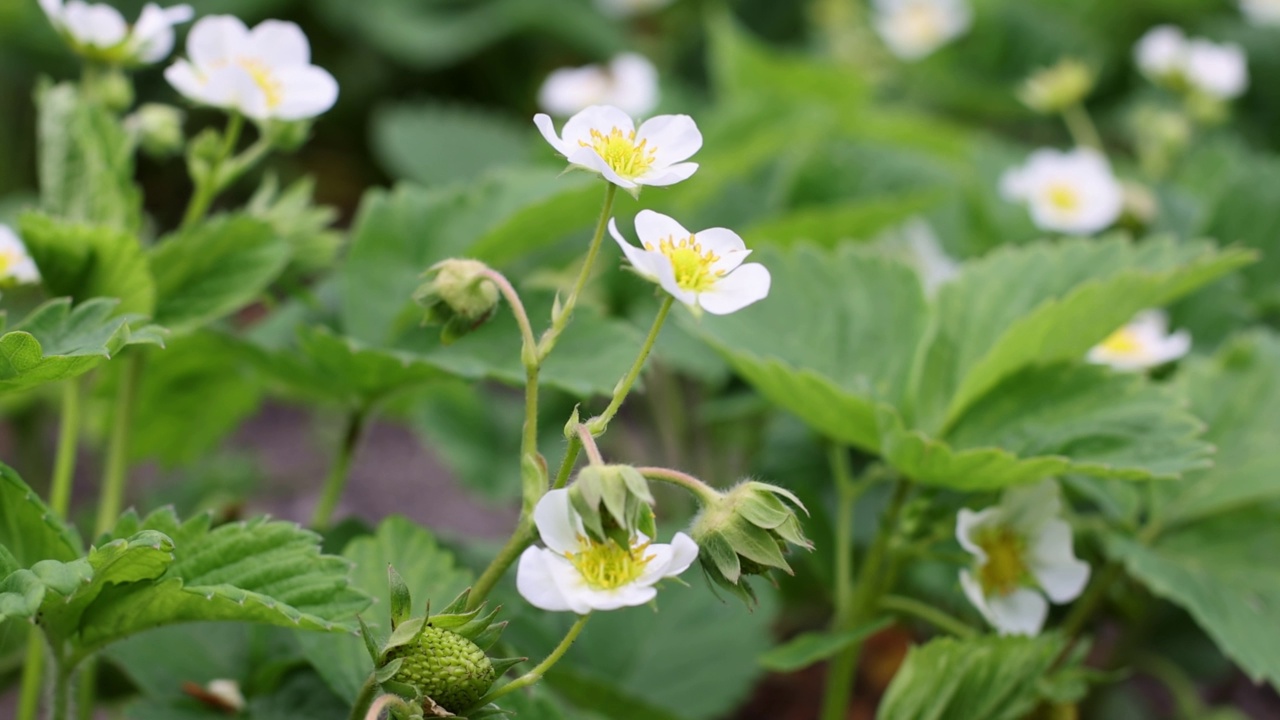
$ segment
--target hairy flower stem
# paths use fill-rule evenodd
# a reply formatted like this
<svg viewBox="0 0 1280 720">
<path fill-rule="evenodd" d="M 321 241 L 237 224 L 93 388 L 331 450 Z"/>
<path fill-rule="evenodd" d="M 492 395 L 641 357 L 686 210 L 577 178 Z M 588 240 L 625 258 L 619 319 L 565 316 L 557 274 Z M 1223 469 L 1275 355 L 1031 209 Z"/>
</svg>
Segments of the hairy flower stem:
<svg viewBox="0 0 1280 720">
<path fill-rule="evenodd" d="M 135 350 L 126 358 L 117 391 L 105 462 L 105 466 L 94 533 L 95 537 L 112 530 L 121 511 L 127 476 L 130 439 L 133 417 L 133 410 L 146 356 L 142 352 Z"/>
<path fill-rule="evenodd" d="M 909 597 L 887 594 L 880 598 L 879 608 L 888 612 L 913 616 L 925 621 L 938 628 L 956 637 L 963 639 L 969 639 L 978 636 L 979 632 L 975 628 L 927 603 Z"/>
<path fill-rule="evenodd" d="M 476 707 L 482 707 L 486 704 L 504 695 L 535 683 L 553 666 L 558 662 L 572 645 L 589 619 L 590 613 L 579 617 L 559 644 L 545 659 L 530 671 L 499 688 L 493 690 L 476 703 Z"/>
<path fill-rule="evenodd" d="M 879 527 L 876 538 L 868 552 L 853 592 L 841 598 L 848 604 L 842 617 L 839 606 L 832 630 L 840 631 L 854 628 L 867 621 L 880 603 L 883 592 L 882 571 L 901 510 L 909 493 L 910 484 L 900 476 L 896 481 L 892 498 Z M 838 654 L 829 665 L 820 718 L 824 720 L 845 720 L 850 702 L 862 643 L 855 643 Z M 833 470 L 837 477 L 838 487 L 853 486 L 853 500 L 848 501 L 848 511 L 848 524 L 836 528 L 837 542 L 850 546 L 847 557 L 852 558 L 852 508 L 857 496 L 857 488 L 841 465 L 833 463 Z M 846 480 L 838 479 L 843 471 Z M 846 570 L 846 581 L 851 572 Z"/>
<path fill-rule="evenodd" d="M 588 460 L 591 465 L 604 465 L 605 463 L 593 436 L 586 426 L 582 425 L 578 425 L 576 431 L 581 444 L 586 451 L 588 456 Z"/>
<path fill-rule="evenodd" d="M 206 175 L 194 178 L 195 189 L 182 221 L 181 228 L 185 230 L 195 226 L 203 219 L 216 196 L 227 183 L 221 179 L 223 165 L 234 150 L 244 126 L 244 118 L 239 112 L 233 112 L 229 115 L 227 126 L 223 134 L 223 144 L 218 156 L 210 165 Z"/>
<path fill-rule="evenodd" d="M 380 689 L 375 673 L 371 673 L 360 689 L 349 716 L 349 720 L 364 720 L 372 711 L 372 707 Z"/>
<path fill-rule="evenodd" d="M 697 497 L 700 503 L 704 505 L 710 504 L 720 498 L 720 494 L 716 490 L 694 476 L 679 471 L 666 468 L 650 467 L 639 467 L 635 470 L 648 479 L 669 483 L 683 488 Z"/>
<path fill-rule="evenodd" d="M 521 361 L 526 371 L 525 400 L 525 419 L 523 429 L 521 448 L 521 457 L 525 457 L 537 454 L 538 394 L 539 373 L 542 360 L 538 352 L 538 347 L 527 312 L 516 290 L 504 275 L 490 268 L 486 268 L 481 274 L 495 284 L 510 306 L 521 333 L 522 341 Z"/>
<path fill-rule="evenodd" d="M 72 671 L 59 661 L 54 671 L 54 682 L 50 715 L 50 720 L 70 720 L 71 714 Z"/>
<path fill-rule="evenodd" d="M 350 413 L 347 419 L 343 440 L 334 459 L 324 485 L 322 493 L 313 514 L 310 525 L 313 530 L 321 531 L 327 528 L 348 480 L 350 468 L 356 449 L 361 439 L 368 414 L 368 409 L 363 407 Z"/>
<path fill-rule="evenodd" d="M 1085 108 L 1080 104 L 1075 104 L 1062 111 L 1062 117 L 1074 142 L 1079 146 L 1091 148 L 1105 155 L 1105 148 L 1099 132 Z"/>
<path fill-rule="evenodd" d="M 559 469 L 552 485 L 553 489 L 560 489 L 565 487 L 573 468 L 582 449 L 582 442 L 576 434 L 570 439 Z"/>
<path fill-rule="evenodd" d="M 655 344 L 664 323 L 674 302 L 674 297 L 668 296 L 661 305 L 649 332 L 632 367 L 615 388 L 611 402 L 604 412 L 588 421 L 586 425 L 593 435 L 602 434 L 610 421 L 617 413 L 643 369 L 646 361 Z"/>
<path fill-rule="evenodd" d="M 602 243 L 605 231 L 609 221 L 617 190 L 617 186 L 611 183 L 607 183 L 604 201 L 595 231 L 580 273 L 570 294 L 553 318 L 551 326 L 545 331 L 538 344 L 538 361 L 544 360 L 551 352 L 558 338 L 570 321 L 578 299 L 590 276 Z"/>
</svg>

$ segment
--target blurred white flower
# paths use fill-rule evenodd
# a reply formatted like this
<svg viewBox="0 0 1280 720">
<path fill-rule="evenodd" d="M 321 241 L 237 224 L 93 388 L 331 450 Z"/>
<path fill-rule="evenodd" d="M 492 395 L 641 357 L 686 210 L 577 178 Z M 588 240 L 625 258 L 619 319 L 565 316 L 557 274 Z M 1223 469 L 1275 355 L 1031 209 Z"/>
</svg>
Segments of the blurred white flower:
<svg viewBox="0 0 1280 720">
<path fill-rule="evenodd" d="M 596 0 L 596 5 L 604 14 L 616 17 L 628 17 L 654 11 L 671 4 L 672 0 Z"/>
<path fill-rule="evenodd" d="M 947 254 L 933 229 L 927 221 L 917 218 L 906 225 L 903 229 L 903 236 L 911 253 L 912 264 L 917 269 L 926 296 L 933 297 L 940 286 L 954 278 L 960 271 L 960 264 Z"/>
<path fill-rule="evenodd" d="M 205 691 L 220 703 L 223 709 L 235 713 L 242 711 L 246 705 L 246 701 L 237 681 L 230 679 L 215 679 L 206 684 Z"/>
<path fill-rule="evenodd" d="M 33 284 L 39 282 L 40 274 L 26 247 L 13 230 L 7 226 L 0 224 L 0 285 L 9 284 Z"/>
<path fill-rule="evenodd" d="M 1142 371 L 1181 358 L 1189 352 L 1192 340 L 1189 333 L 1184 330 L 1172 333 L 1168 332 L 1168 316 L 1161 310 L 1148 310 L 1141 313 L 1088 352 L 1087 359 L 1090 363 L 1107 365 L 1119 371 Z"/>
<path fill-rule="evenodd" d="M 72 0 L 64 5 L 63 0 L 39 0 L 39 4 L 55 28 L 77 52 L 90 59 L 111 64 L 126 65 L 152 64 L 166 58 L 172 51 L 175 39 L 174 26 L 191 20 L 194 15 L 193 9 L 185 4 L 162 8 L 152 2 L 145 5 L 136 23 L 130 27 L 120 12 L 109 5 Z"/>
<path fill-rule="evenodd" d="M 750 252 L 737 234 L 725 228 L 714 228 L 692 233 L 668 216 L 649 210 L 643 210 L 635 217 L 635 227 L 643 249 L 632 246 L 619 233 L 615 220 L 610 219 L 609 230 L 637 273 L 654 282 L 695 312 L 702 310 L 718 315 L 729 314 L 766 297 L 771 285 L 771 275 L 763 265 L 756 263 L 742 264 Z"/>
<path fill-rule="evenodd" d="M 1123 208 L 1123 189 L 1113 174 L 1106 158 L 1097 151 L 1087 148 L 1077 148 L 1066 153 L 1051 149 L 1041 149 L 1032 153 L 1024 166 L 1006 171 L 999 182 L 1002 195 L 1007 200 L 1027 203 L 1034 223 L 1042 230 L 1084 235 L 1092 234 L 1107 228 L 1118 219 Z"/>
<path fill-rule="evenodd" d="M 1045 596 L 1057 605 L 1069 602 L 1080 595 L 1090 575 L 1090 566 L 1074 556 L 1071 526 L 1059 517 L 1060 503 L 1057 484 L 1051 479 L 1036 485 L 1006 490 L 999 505 L 976 512 L 962 508 L 957 517 L 956 535 L 961 546 L 976 557 L 975 567 L 960 570 L 960 581 L 965 594 L 984 617 L 1002 635 L 1037 635 L 1042 629 L 1049 608 Z"/>
<path fill-rule="evenodd" d="M 310 48 L 307 38 L 296 23 L 266 20 L 250 30 L 235 16 L 205 16 L 194 25 L 187 42 L 188 59 L 179 60 L 166 70 L 165 77 L 178 91 L 195 102 L 239 112 L 252 119 L 262 121 L 273 119 L 292 121 L 314 117 L 330 109 L 337 100 L 338 84 L 326 70 L 310 64 Z"/>
<path fill-rule="evenodd" d="M 1250 22 L 1257 25 L 1280 25 L 1280 0 L 1240 0 L 1241 11 Z"/>
<path fill-rule="evenodd" d="M 875 0 L 875 15 L 873 22 L 876 31 L 894 54 L 903 60 L 917 60 L 928 56 L 947 43 L 965 33 L 972 24 L 972 13 L 967 0 Z"/>
<path fill-rule="evenodd" d="M 626 548 L 611 540 L 597 541 L 589 537 L 571 504 L 568 488 L 547 491 L 534 509 L 534 520 L 545 548 L 530 547 L 521 555 L 517 571 L 517 589 L 530 604 L 547 611 L 570 611 L 583 615 L 595 610 L 609 610 L 649 603 L 656 595 L 655 583 L 684 572 L 698 556 L 698 547 L 687 534 L 677 533 L 670 544 L 653 543 L 641 533 L 635 534 Z"/>
<path fill-rule="evenodd" d="M 1246 57 L 1242 48 L 1234 43 L 1216 43 L 1202 38 L 1188 39 L 1180 28 L 1163 24 L 1148 31 L 1139 41 L 1135 48 L 1135 60 L 1141 72 L 1154 82 L 1177 89 L 1189 89 L 1219 100 L 1227 100 L 1241 96 L 1248 87 L 1248 71 Z"/>
<path fill-rule="evenodd" d="M 558 69 L 549 75 L 539 91 L 538 102 L 542 109 L 552 115 L 568 117 L 593 105 L 612 105 L 632 116 L 644 115 L 653 110 L 658 100 L 658 72 L 648 59 L 636 53 L 624 53 L 614 57 L 608 65 L 588 65 L 583 67 Z"/>
<path fill-rule="evenodd" d="M 564 124 L 561 136 L 557 136 L 551 117 L 541 113 L 534 116 L 534 122 L 545 139 L 574 166 L 599 173 L 609 181 L 637 195 L 641 186 L 667 186 L 689 178 L 697 169 L 699 164 L 685 161 L 702 147 L 702 137 L 694 121 L 688 115 L 660 115 L 647 120 L 637 129 L 630 115 L 613 106 L 591 106 L 574 115 Z"/>
</svg>

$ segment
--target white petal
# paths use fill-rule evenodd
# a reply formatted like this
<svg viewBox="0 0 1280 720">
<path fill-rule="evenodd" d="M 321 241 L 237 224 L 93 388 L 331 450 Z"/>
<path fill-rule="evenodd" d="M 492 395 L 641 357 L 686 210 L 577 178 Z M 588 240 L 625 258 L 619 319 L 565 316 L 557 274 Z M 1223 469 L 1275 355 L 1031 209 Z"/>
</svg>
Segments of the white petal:
<svg viewBox="0 0 1280 720">
<path fill-rule="evenodd" d="M 624 134 L 630 133 L 634 128 L 634 123 L 631 117 L 616 107 L 604 105 L 594 105 L 586 108 L 572 117 L 566 122 L 561 135 L 564 146 L 569 149 L 591 145 L 591 131 L 595 130 L 606 135 L 616 128 Z"/>
<path fill-rule="evenodd" d="M 661 257 L 662 261 L 659 265 L 655 259 L 652 264 L 658 284 L 678 301 L 694 310 L 698 310 L 698 294 L 681 288 L 676 280 L 673 268 L 668 258 L 660 253 L 648 253 L 649 257 L 656 256 Z"/>
<path fill-rule="evenodd" d="M 630 189 L 636 187 L 635 183 L 618 175 L 608 163 L 591 147 L 580 147 L 571 150 L 567 158 L 571 165 L 601 174 L 606 180 L 621 187 Z"/>
<path fill-rule="evenodd" d="M 270 110 L 274 118 L 291 121 L 311 118 L 321 114 L 333 107 L 338 97 L 338 84 L 331 74 L 316 66 L 306 65 L 304 66 L 286 67 L 275 71 L 274 78 L 280 83 L 282 96 L 278 105 Z"/>
<path fill-rule="evenodd" d="M 960 570 L 959 575 L 960 584 L 965 595 L 974 607 L 979 611 L 982 616 L 990 622 L 990 610 L 987 604 L 986 599 L 979 582 L 972 574 L 969 569 L 965 568 Z"/>
<path fill-rule="evenodd" d="M 656 187 L 663 187 L 672 185 L 687 179 L 699 169 L 699 163 L 686 162 L 672 165 L 659 171 L 652 170 L 636 179 L 638 184 Z"/>
<path fill-rule="evenodd" d="M 532 605 L 544 610 L 556 612 L 570 610 L 571 606 L 557 583 L 550 564 L 560 560 L 549 551 L 534 547 L 525 549 L 519 560 L 516 580 L 519 593 Z"/>
<path fill-rule="evenodd" d="M 984 564 L 988 559 L 984 550 L 973 541 L 974 535 L 977 530 L 996 521 L 999 517 L 1000 511 L 998 507 L 988 507 L 979 512 L 975 512 L 966 508 L 960 509 L 957 516 L 956 531 L 957 540 L 964 550 L 976 556 Z"/>
<path fill-rule="evenodd" d="M 650 210 L 646 209 L 640 211 L 636 216 L 634 221 L 637 234 L 642 244 L 646 249 L 657 250 L 662 240 L 670 239 L 679 240 L 687 238 L 694 235 L 677 221 L 669 216 Z"/>
<path fill-rule="evenodd" d="M 651 586 L 631 584 L 612 590 L 600 590 L 584 585 L 569 594 L 570 602 L 584 609 L 574 609 L 581 614 L 593 610 L 609 610 L 642 605 L 651 601 L 656 597 L 657 591 Z"/>
<path fill-rule="evenodd" d="M 669 265 L 669 261 L 659 252 L 639 249 L 627 242 L 618 230 L 615 219 L 611 218 L 609 224 L 609 231 L 636 272 L 647 279 L 657 281 L 661 273 L 659 269 L 661 265 Z"/>
<path fill-rule="evenodd" d="M 205 82 L 200 78 L 192 65 L 187 60 L 179 60 L 165 70 L 164 75 L 167 81 L 181 94 L 193 101 L 206 104 L 212 104 L 209 97 L 205 91 Z"/>
<path fill-rule="evenodd" d="M 609 71 L 611 78 L 612 104 L 631 115 L 645 115 L 655 108 L 658 101 L 658 73 L 653 64 L 644 56 L 634 53 L 624 53 L 617 56 L 610 62 Z"/>
<path fill-rule="evenodd" d="M 698 297 L 698 304 L 708 312 L 718 315 L 729 314 L 760 300 L 767 296 L 771 285 L 771 274 L 762 264 L 750 263 L 741 266 L 715 284 L 711 290 L 701 293 Z"/>
<path fill-rule="evenodd" d="M 567 156 L 570 152 L 556 133 L 552 119 L 547 114 L 539 113 L 534 116 L 533 120 L 535 125 L 546 141 L 561 154 Z"/>
<path fill-rule="evenodd" d="M 257 120 L 265 120 L 270 118 L 267 95 L 252 75 L 238 65 L 229 65 L 208 73 L 202 92 L 206 97 L 205 101 L 209 104 L 218 107 L 238 110 L 248 117 Z"/>
<path fill-rule="evenodd" d="M 724 228 L 717 227 L 699 231 L 695 235 L 698 242 L 705 251 L 713 252 L 717 255 L 723 256 L 747 250 L 745 243 L 739 235 L 731 230 Z"/>
<path fill-rule="evenodd" d="M 73 0 L 64 7 L 63 18 L 67 31 L 80 42 L 99 48 L 110 48 L 123 42 L 128 34 L 128 25 L 122 15 L 115 8 L 102 4 L 88 4 L 79 0 Z"/>
<path fill-rule="evenodd" d="M 539 501 L 535 507 L 533 514 L 535 525 L 544 544 L 557 554 L 572 553 L 580 550 L 581 523 L 572 509 L 568 489 L 549 490 Z"/>
<path fill-rule="evenodd" d="M 63 26 L 62 15 L 64 10 L 62 0 L 39 0 L 39 5 L 54 25 L 60 28 Z"/>
<path fill-rule="evenodd" d="M 683 573 L 697 559 L 699 552 L 699 547 L 691 537 L 682 532 L 678 532 L 673 538 L 671 543 L 672 555 L 668 564 L 665 576 L 672 577 Z"/>
<path fill-rule="evenodd" d="M 1042 595 L 1032 589 L 1018 588 L 1007 595 L 999 596 L 990 596 L 986 598 L 989 611 L 988 619 L 997 629 L 1001 635 L 1020 635 L 1033 636 L 1038 635 L 1042 628 L 1048 612 L 1048 603 Z"/>
<path fill-rule="evenodd" d="M 1061 507 L 1058 485 L 1053 479 L 1046 479 L 1031 485 L 1010 488 L 1004 491 L 1000 504 L 1000 509 L 1005 522 L 1014 529 L 1021 537 L 1029 539 L 1039 536 L 1045 526 L 1059 515 Z"/>
<path fill-rule="evenodd" d="M 214 15 L 201 18 L 193 26 L 187 40 L 187 54 L 194 65 L 202 70 L 210 66 L 229 61 L 242 51 L 248 40 L 248 29 L 237 17 L 226 15 Z"/>
<path fill-rule="evenodd" d="M 248 54 L 274 69 L 296 66 L 306 66 L 310 64 L 310 50 L 308 40 L 299 26 L 292 22 L 273 20 L 266 20 L 257 25 L 248 35 Z"/>
<path fill-rule="evenodd" d="M 1187 50 L 1187 41 L 1183 32 L 1177 27 L 1170 25 L 1162 25 L 1149 30 L 1139 41 L 1135 47 L 1135 61 L 1141 71 L 1148 76 L 1158 77 L 1181 70 L 1184 63 Z"/>
<path fill-rule="evenodd" d="M 546 112 L 560 116 L 569 116 L 587 107 L 606 101 L 612 88 L 609 79 L 601 67 L 595 65 L 578 68 L 562 68 L 552 72 L 545 80 L 539 91 L 538 104 Z"/>
<path fill-rule="evenodd" d="M 1090 566 L 1075 557 L 1072 545 L 1072 533 L 1069 523 L 1056 518 L 1045 525 L 1029 549 L 1028 563 L 1031 571 L 1044 591 L 1053 602 L 1060 604 L 1072 600 L 1081 594 L 1090 574 Z"/>
<path fill-rule="evenodd" d="M 693 119 L 687 115 L 662 115 L 647 120 L 636 131 L 636 142 L 647 142 L 647 147 L 654 152 L 654 163 L 656 167 L 664 168 L 688 159 L 702 147 L 703 138 Z"/>
<path fill-rule="evenodd" d="M 175 39 L 173 25 L 189 20 L 193 13 L 190 6 L 182 5 L 166 10 L 153 3 L 148 3 L 143 9 L 130 34 L 131 43 L 136 60 L 143 63 L 153 63 L 164 59 L 171 53 Z"/>
</svg>

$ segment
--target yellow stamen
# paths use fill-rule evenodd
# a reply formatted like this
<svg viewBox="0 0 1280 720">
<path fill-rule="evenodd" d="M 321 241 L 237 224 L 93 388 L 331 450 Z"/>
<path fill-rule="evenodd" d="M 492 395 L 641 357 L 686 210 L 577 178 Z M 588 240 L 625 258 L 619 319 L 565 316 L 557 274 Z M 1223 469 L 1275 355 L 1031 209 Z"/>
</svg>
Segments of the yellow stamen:
<svg viewBox="0 0 1280 720">
<path fill-rule="evenodd" d="M 1078 192 L 1068 184 L 1054 183 L 1047 188 L 1046 193 L 1049 204 L 1059 210 L 1066 212 L 1074 212 L 1080 208 L 1081 202 Z"/>
<path fill-rule="evenodd" d="M 1103 341 L 1099 347 L 1111 354 L 1125 356 L 1139 354 L 1142 350 L 1142 344 L 1135 332 L 1127 326 L 1116 331 Z"/>
<path fill-rule="evenodd" d="M 14 266 L 17 265 L 21 258 L 20 254 L 14 250 L 6 249 L 0 249 L 0 279 L 7 278 L 12 272 Z"/>
<path fill-rule="evenodd" d="M 236 64 L 246 71 L 263 92 L 265 96 L 268 109 L 274 109 L 279 106 L 283 99 L 283 86 L 273 75 L 270 68 L 257 58 L 237 57 Z"/>
<path fill-rule="evenodd" d="M 990 594 L 1007 595 L 1026 582 L 1029 572 L 1024 561 L 1025 543 L 1012 529 L 1005 527 L 982 530 L 973 541 L 987 554 L 987 561 L 978 571 L 979 580 L 985 592 Z"/>
<path fill-rule="evenodd" d="M 635 581 L 642 575 L 647 565 L 655 556 L 644 554 L 650 543 L 634 545 L 626 550 L 613 541 L 598 542 L 593 539 L 579 536 L 579 542 L 583 549 L 576 553 L 565 553 L 565 557 L 573 564 L 588 585 L 597 589 L 608 590 L 617 589 Z"/>
<path fill-rule="evenodd" d="M 594 129 L 590 130 L 591 142 L 579 141 L 580 146 L 593 148 L 617 175 L 627 179 L 633 179 L 645 173 L 652 166 L 658 148 L 649 147 L 646 140 L 635 143 L 636 134 L 634 130 L 625 133 L 620 129 L 615 127 L 606 134 Z"/>
<path fill-rule="evenodd" d="M 725 271 L 712 269 L 721 258 L 710 250 L 704 251 L 693 234 L 687 238 L 677 240 L 673 237 L 662 239 L 656 249 L 669 259 L 673 268 L 676 282 L 681 289 L 698 293 L 708 291 L 724 275 Z M 655 251 L 653 244 L 645 242 L 644 246 L 646 250 Z"/>
</svg>

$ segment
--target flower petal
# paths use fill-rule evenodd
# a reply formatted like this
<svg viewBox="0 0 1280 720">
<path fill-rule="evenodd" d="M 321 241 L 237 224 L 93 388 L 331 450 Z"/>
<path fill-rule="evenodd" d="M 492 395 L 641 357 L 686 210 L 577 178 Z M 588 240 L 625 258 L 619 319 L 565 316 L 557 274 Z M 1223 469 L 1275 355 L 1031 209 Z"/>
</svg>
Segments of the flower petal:
<svg viewBox="0 0 1280 720">
<path fill-rule="evenodd" d="M 750 263 L 741 266 L 715 284 L 711 290 L 701 293 L 698 297 L 698 304 L 708 312 L 718 315 L 729 314 L 760 300 L 768 295 L 771 283 L 771 274 L 762 264 Z"/>
<path fill-rule="evenodd" d="M 654 163 L 656 167 L 664 168 L 688 159 L 702 147 L 703 138 L 693 119 L 687 115 L 662 115 L 647 120 L 636 131 L 636 142 L 646 142 L 648 147 L 654 154 Z"/>
<path fill-rule="evenodd" d="M 202 103 L 210 104 L 209 100 L 205 95 L 205 82 L 201 80 L 193 66 L 187 60 L 179 60 L 164 70 L 164 77 L 179 93 L 191 100 Z"/>
<path fill-rule="evenodd" d="M 1026 588 L 1019 588 L 1008 594 L 1000 596 L 991 596 L 986 599 L 989 612 L 988 620 L 995 626 L 1001 635 L 1018 635 L 1033 636 L 1038 635 L 1042 628 L 1048 612 L 1048 603 L 1040 593 Z"/>
<path fill-rule="evenodd" d="M 213 15 L 201 18 L 193 26 L 187 40 L 187 53 L 192 63 L 203 72 L 207 67 L 231 60 L 247 44 L 249 31 L 237 17 L 226 15 Z"/>
<path fill-rule="evenodd" d="M 682 532 L 677 532 L 670 545 L 672 554 L 665 573 L 665 577 L 672 577 L 683 573 L 697 558 L 699 554 L 699 548 L 696 542 L 689 536 Z"/>
<path fill-rule="evenodd" d="M 652 170 L 648 173 L 637 178 L 638 184 L 656 187 L 663 187 L 675 184 L 689 178 L 699 167 L 698 163 L 687 162 L 689 163 L 680 163 L 664 168 L 660 173 Z"/>
<path fill-rule="evenodd" d="M 651 586 L 635 584 L 630 584 L 611 590 L 601 590 L 584 586 L 573 593 L 570 599 L 572 603 L 580 603 L 581 610 L 575 608 L 575 612 L 582 614 L 591 610 L 609 610 L 642 605 L 652 601 L 657 595 L 656 589 Z"/>
<path fill-rule="evenodd" d="M 539 113 L 534 116 L 533 120 L 535 125 L 546 141 L 558 152 L 566 157 L 569 153 L 564 144 L 556 133 L 552 119 L 549 115 L 543 113 Z"/>
<path fill-rule="evenodd" d="M 1055 519 L 1044 524 L 1038 537 L 1033 538 L 1028 560 L 1029 568 L 1044 591 L 1054 603 L 1062 604 L 1071 601 L 1080 595 L 1090 575 L 1090 565 L 1075 558 L 1072 543 L 1072 533 L 1070 525 L 1065 520 Z"/>
<path fill-rule="evenodd" d="M 580 547 L 579 539 L 582 533 L 580 522 L 572 509 L 568 489 L 549 490 L 538 502 L 533 513 L 534 521 L 543 542 L 549 549 L 560 555 L 578 551 Z"/>
<path fill-rule="evenodd" d="M 616 107 L 605 105 L 593 105 L 576 114 L 565 123 L 561 136 L 564 144 L 567 148 L 575 148 L 592 145 L 591 131 L 595 130 L 606 135 L 616 128 L 624 134 L 630 133 L 634 128 L 634 122 L 631 117 Z"/>
<path fill-rule="evenodd" d="M 283 120 L 294 121 L 315 117 L 329 110 L 336 102 L 339 90 L 337 82 L 329 72 L 317 66 L 307 65 L 303 66 L 286 67 L 275 71 L 274 76 L 281 86 L 282 92 L 279 104 L 271 109 L 272 116 Z"/>
<path fill-rule="evenodd" d="M 634 221 L 637 234 L 645 250 L 658 250 L 662 240 L 672 239 L 678 240 L 687 238 L 694 235 L 672 217 L 650 210 L 646 209 L 640 211 L 636 216 Z"/>
<path fill-rule="evenodd" d="M 559 560 L 549 551 L 534 547 L 530 547 L 523 552 L 518 563 L 516 580 L 519 593 L 532 605 L 544 610 L 556 612 L 570 610 L 571 606 L 560 588 L 549 564 Z"/>
<path fill-rule="evenodd" d="M 266 20 L 257 25 L 248 35 L 249 54 L 274 70 L 295 66 L 306 66 L 310 64 L 310 48 L 306 36 L 298 25 L 292 22 L 275 20 Z"/>
<path fill-rule="evenodd" d="M 643 115 L 652 111 L 658 102 L 658 73 L 653 64 L 644 56 L 634 53 L 623 53 L 614 57 L 609 64 L 608 74 L 611 78 L 612 103 L 625 112 L 634 115 Z"/>
<path fill-rule="evenodd" d="M 984 550 L 972 540 L 975 532 L 985 526 L 993 523 L 998 519 L 1000 511 L 998 507 L 989 507 L 977 512 L 964 508 L 960 509 L 957 516 L 956 531 L 957 540 L 963 549 L 977 557 L 983 564 L 988 559 Z"/>
<path fill-rule="evenodd" d="M 618 175 L 608 163 L 591 147 L 580 147 L 570 150 L 568 157 L 570 164 L 602 175 L 604 179 L 620 187 L 629 189 L 637 187 L 635 183 Z"/>
<path fill-rule="evenodd" d="M 90 4 L 77 0 L 73 0 L 63 9 L 62 18 L 67 32 L 79 42 L 99 48 L 110 48 L 124 41 L 128 35 L 128 24 L 118 10 L 105 4 Z"/>
<path fill-rule="evenodd" d="M 143 63 L 155 63 L 167 57 L 172 51 L 175 40 L 173 25 L 189 21 L 195 13 L 189 5 L 180 5 L 164 9 L 153 3 L 148 3 L 143 9 L 131 32 L 131 42 L 137 60 Z"/>
</svg>

